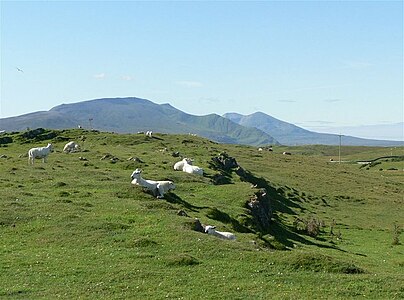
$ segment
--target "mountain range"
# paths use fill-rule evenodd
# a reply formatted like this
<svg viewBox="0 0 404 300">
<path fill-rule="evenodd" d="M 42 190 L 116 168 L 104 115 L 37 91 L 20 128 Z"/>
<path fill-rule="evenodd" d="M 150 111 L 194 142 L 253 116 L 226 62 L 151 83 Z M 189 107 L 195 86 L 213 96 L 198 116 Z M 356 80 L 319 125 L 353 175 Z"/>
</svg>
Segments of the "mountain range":
<svg viewBox="0 0 404 300">
<path fill-rule="evenodd" d="M 307 130 L 292 124 L 280 120 L 261 112 L 257 112 L 249 115 L 243 115 L 236 113 L 227 113 L 223 115 L 225 117 L 240 125 L 247 127 L 253 127 L 261 130 L 269 134 L 282 144 L 287 145 L 323 144 L 324 145 L 335 145 L 339 144 L 339 135 L 337 134 L 320 133 Z M 344 145 L 361 146 L 384 146 L 403 145 L 403 141 L 392 141 L 368 139 L 360 138 L 344 135 L 341 138 Z"/>
<path fill-rule="evenodd" d="M 79 125 L 86 128 L 123 133 L 133 133 L 150 130 L 155 132 L 166 133 L 195 134 L 222 143 L 253 145 L 254 146 L 283 144 L 288 145 L 315 144 L 335 145 L 339 143 L 339 136 L 334 134 L 326 134 L 309 131 L 292 124 L 279 120 L 261 112 L 245 116 L 237 113 L 228 113 L 222 116 L 211 114 L 203 116 L 197 116 L 185 113 L 168 104 L 157 104 L 145 99 L 130 97 L 128 98 L 109 98 L 90 100 L 76 103 L 59 105 L 47 111 L 36 112 L 14 117 L 0 118 L 0 129 L 8 131 L 22 131 L 28 128 L 34 129 L 39 127 L 55 129 L 75 128 Z M 373 140 L 344 136 L 343 141 L 344 145 L 390 146 L 397 145 L 402 145 L 403 142 L 378 140 Z"/>
</svg>

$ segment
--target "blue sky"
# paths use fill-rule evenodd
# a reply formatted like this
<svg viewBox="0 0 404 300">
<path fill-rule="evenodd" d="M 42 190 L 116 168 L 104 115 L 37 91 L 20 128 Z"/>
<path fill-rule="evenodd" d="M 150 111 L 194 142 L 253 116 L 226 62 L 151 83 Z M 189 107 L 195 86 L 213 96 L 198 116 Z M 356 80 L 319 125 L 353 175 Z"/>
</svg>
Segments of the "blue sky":
<svg viewBox="0 0 404 300">
<path fill-rule="evenodd" d="M 232 112 L 247 114 L 260 111 L 308 129 L 322 131 L 366 125 L 382 125 L 403 122 L 403 1 L 303 1 L 221 2 L 49 1 L 1 1 L 1 85 L 0 118 L 42 110 L 48 110 L 56 105 L 106 97 L 122 97 L 131 96 L 148 99 L 157 103 L 169 103 L 181 110 L 196 115 Z"/>
</svg>

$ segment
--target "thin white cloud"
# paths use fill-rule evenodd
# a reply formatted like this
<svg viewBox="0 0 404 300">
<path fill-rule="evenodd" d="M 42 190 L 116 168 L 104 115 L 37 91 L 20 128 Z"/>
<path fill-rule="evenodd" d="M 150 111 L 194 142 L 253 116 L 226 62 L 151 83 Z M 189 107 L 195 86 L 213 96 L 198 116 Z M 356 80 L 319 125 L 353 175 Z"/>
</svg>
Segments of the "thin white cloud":
<svg viewBox="0 0 404 300">
<path fill-rule="evenodd" d="M 198 88 L 203 86 L 204 85 L 200 82 L 196 81 L 177 81 L 176 84 L 179 85 L 186 87 L 193 88 Z"/>
<path fill-rule="evenodd" d="M 285 103 L 296 103 L 297 101 L 296 100 L 288 99 L 282 99 L 278 100 L 278 102 Z"/>
<path fill-rule="evenodd" d="M 98 80 L 101 80 L 105 78 L 106 76 L 106 74 L 104 73 L 98 73 L 100 74 L 95 74 L 93 77 Z"/>
<path fill-rule="evenodd" d="M 124 75 L 120 77 L 122 78 L 121 79 L 125 81 L 131 81 L 135 79 L 133 76 Z"/>
<path fill-rule="evenodd" d="M 221 101 L 217 98 L 211 97 L 201 97 L 200 99 L 199 97 L 199 102 L 214 104 L 212 103 L 218 103 Z"/>
<path fill-rule="evenodd" d="M 302 123 L 300 124 L 319 124 L 323 125 L 328 124 L 333 124 L 336 122 L 325 120 L 316 120 L 312 121 L 305 121 Z"/>
<path fill-rule="evenodd" d="M 324 102 L 331 103 L 335 103 L 343 101 L 342 99 L 325 99 Z"/>
<path fill-rule="evenodd" d="M 355 70 L 367 68 L 372 66 L 374 65 L 368 62 L 362 61 L 343 61 L 342 64 L 342 68 L 347 69 L 357 69 Z"/>
</svg>

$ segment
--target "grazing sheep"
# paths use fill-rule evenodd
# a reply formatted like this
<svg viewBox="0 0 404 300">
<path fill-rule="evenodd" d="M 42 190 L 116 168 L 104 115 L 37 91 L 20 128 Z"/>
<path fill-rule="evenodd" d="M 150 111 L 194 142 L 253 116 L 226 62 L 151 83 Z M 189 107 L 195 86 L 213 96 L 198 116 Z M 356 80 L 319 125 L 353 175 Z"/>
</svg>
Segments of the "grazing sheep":
<svg viewBox="0 0 404 300">
<path fill-rule="evenodd" d="M 152 133 L 154 132 L 151 131 L 146 131 L 145 135 L 151 138 L 152 137 Z"/>
<path fill-rule="evenodd" d="M 135 185 L 139 185 L 151 191 L 155 197 L 159 198 L 163 198 L 165 193 L 175 189 L 175 184 L 171 181 L 162 181 L 146 180 L 141 177 L 141 174 L 142 170 L 138 169 L 137 169 L 132 173 L 131 178 L 132 179 L 131 183 Z"/>
<path fill-rule="evenodd" d="M 52 150 L 53 152 L 53 148 L 52 144 L 49 143 L 46 147 L 41 147 L 31 148 L 28 152 L 28 163 L 30 164 L 34 164 L 35 157 L 36 158 L 42 158 L 44 164 L 47 160 L 47 157 Z"/>
<path fill-rule="evenodd" d="M 283 155 L 291 155 L 291 153 L 289 152 L 283 152 Z"/>
<path fill-rule="evenodd" d="M 188 158 L 184 158 L 184 159 L 174 164 L 174 170 L 178 171 L 182 171 L 184 167 L 185 162 L 186 162 L 190 165 L 192 165 L 192 160 Z"/>
<path fill-rule="evenodd" d="M 204 171 L 203 170 L 203 169 L 197 166 L 194 166 L 188 162 L 192 161 L 191 162 L 193 161 L 189 159 L 185 159 L 183 160 L 184 164 L 183 168 L 182 170 L 187 173 L 194 174 L 198 175 L 203 176 Z"/>
<path fill-rule="evenodd" d="M 71 153 L 80 151 L 80 146 L 76 143 L 74 141 L 70 141 L 72 142 L 68 142 L 65 146 L 64 145 L 63 152 L 67 153 Z"/>
<path fill-rule="evenodd" d="M 232 233 L 228 232 L 223 232 L 215 230 L 216 226 L 206 225 L 205 228 L 205 233 L 216 236 L 217 237 L 224 239 L 232 240 L 236 240 L 236 236 Z"/>
</svg>

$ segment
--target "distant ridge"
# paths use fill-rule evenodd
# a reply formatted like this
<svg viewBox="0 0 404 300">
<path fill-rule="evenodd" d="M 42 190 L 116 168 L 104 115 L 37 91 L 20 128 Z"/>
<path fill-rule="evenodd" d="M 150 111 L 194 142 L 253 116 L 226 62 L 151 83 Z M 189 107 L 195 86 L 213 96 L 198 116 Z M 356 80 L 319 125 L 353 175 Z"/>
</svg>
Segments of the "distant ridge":
<svg viewBox="0 0 404 300">
<path fill-rule="evenodd" d="M 77 128 L 78 124 L 85 128 L 89 128 L 120 133 L 132 133 L 149 130 L 162 133 L 195 134 L 222 143 L 250 145 L 254 146 L 283 144 L 292 146 L 310 144 L 339 145 L 339 136 L 335 134 L 318 133 L 304 129 L 290 123 L 284 122 L 264 113 L 259 112 L 249 115 L 243 115 L 236 113 L 228 113 L 221 116 L 214 114 L 202 116 L 197 116 L 185 113 L 168 104 L 157 104 L 145 99 L 130 97 L 126 98 L 106 98 L 89 100 L 75 103 L 58 105 L 47 111 L 41 111 L 14 117 L 0 119 L 0 130 L 13 131 L 22 131 L 28 128 L 34 129 L 40 127 L 52 129 L 58 129 Z M 403 141 L 393 141 L 366 139 L 348 136 L 342 136 L 343 145 L 366 146 L 403 146 Z"/>
<path fill-rule="evenodd" d="M 135 133 L 139 131 L 151 130 L 155 132 L 168 133 L 196 134 L 221 143 L 243 144 L 256 146 L 260 145 L 279 144 L 274 138 L 260 130 L 255 128 L 248 128 L 235 123 L 228 119 L 215 114 L 203 116 L 196 116 L 185 113 L 168 104 L 157 104 L 145 99 L 131 97 L 129 98 L 107 98 L 90 100 L 76 103 L 59 105 L 47 111 L 36 112 L 15 117 L 0 119 L 0 129 L 8 131 L 21 131 L 27 128 L 36 128 L 40 127 L 56 129 L 76 128 L 79 124 L 84 128 L 92 128 L 103 131 L 111 131 L 119 133 Z"/>
<path fill-rule="evenodd" d="M 243 115 L 236 113 L 225 113 L 223 116 L 234 122 L 246 127 L 255 128 L 262 130 L 272 136 L 282 144 L 291 146 L 296 145 L 321 144 L 326 145 L 339 145 L 339 135 L 335 134 L 319 133 L 307 130 L 286 122 L 280 120 L 261 112 L 257 112 L 249 115 Z M 344 145 L 361 146 L 398 146 L 403 145 L 403 142 L 397 141 L 376 140 L 353 137 L 344 135 L 342 141 Z"/>
</svg>

